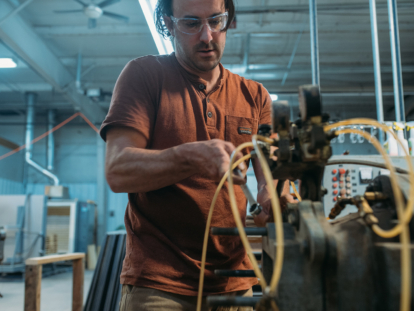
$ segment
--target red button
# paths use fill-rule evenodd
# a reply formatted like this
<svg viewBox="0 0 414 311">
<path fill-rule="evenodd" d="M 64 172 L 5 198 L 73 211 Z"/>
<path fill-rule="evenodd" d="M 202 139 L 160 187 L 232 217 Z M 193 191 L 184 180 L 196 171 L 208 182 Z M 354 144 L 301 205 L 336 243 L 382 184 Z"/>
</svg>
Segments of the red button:
<svg viewBox="0 0 414 311">
<path fill-rule="evenodd" d="M 337 201 L 337 197 L 334 197 L 333 200 L 335 203 Z"/>
<path fill-rule="evenodd" d="M 339 170 L 339 174 L 341 174 L 341 175 L 346 173 L 346 170 L 342 168 L 340 169 Z"/>
<path fill-rule="evenodd" d="M 332 181 L 337 181 L 337 177 L 334 177 L 333 176 Z"/>
<path fill-rule="evenodd" d="M 335 183 L 331 186 L 334 188 L 337 188 L 337 183 Z"/>
<path fill-rule="evenodd" d="M 337 174 L 337 170 L 335 169 L 333 169 L 332 172 L 332 174 Z"/>
<path fill-rule="evenodd" d="M 339 194 L 338 193 L 338 190 L 334 190 L 333 193 L 335 195 Z"/>
</svg>

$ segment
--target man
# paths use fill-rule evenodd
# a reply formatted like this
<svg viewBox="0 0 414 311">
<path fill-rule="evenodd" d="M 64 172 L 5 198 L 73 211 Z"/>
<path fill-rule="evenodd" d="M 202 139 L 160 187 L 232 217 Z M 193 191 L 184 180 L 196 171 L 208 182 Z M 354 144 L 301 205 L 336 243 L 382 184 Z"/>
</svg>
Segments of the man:
<svg viewBox="0 0 414 311">
<path fill-rule="evenodd" d="M 270 96 L 262 85 L 235 75 L 224 69 L 220 63 L 226 40 L 226 31 L 234 16 L 233 0 L 159 0 L 157 11 L 159 32 L 173 36 L 176 52 L 167 56 L 147 56 L 131 61 L 124 69 L 116 83 L 109 112 L 101 128 L 101 137 L 107 141 L 106 177 L 113 192 L 129 192 L 129 202 L 125 217 L 127 236 L 127 248 L 121 276 L 122 290 L 121 311 L 158 310 L 195 310 L 201 261 L 201 252 L 206 221 L 211 201 L 219 181 L 228 169 L 230 156 L 237 145 L 249 141 L 257 131 L 259 124 L 270 123 Z M 204 291 L 204 295 L 221 294 L 252 295 L 251 288 L 258 281 L 254 278 L 233 278 L 215 277 L 214 269 L 252 269 L 251 264 L 238 237 L 209 236 Z M 230 208 L 226 184 L 218 198 L 211 226 L 222 227 L 236 227 Z M 258 165 L 253 163 L 259 187 L 258 201 L 264 206 L 264 211 L 254 219 L 258 225 L 264 225 L 269 218 L 270 203 L 263 175 Z M 235 187 L 240 215 L 246 215 L 246 201 L 240 187 Z M 244 179 L 234 175 L 235 184 L 245 183 Z M 244 162 L 239 168 L 246 169 Z"/>
</svg>

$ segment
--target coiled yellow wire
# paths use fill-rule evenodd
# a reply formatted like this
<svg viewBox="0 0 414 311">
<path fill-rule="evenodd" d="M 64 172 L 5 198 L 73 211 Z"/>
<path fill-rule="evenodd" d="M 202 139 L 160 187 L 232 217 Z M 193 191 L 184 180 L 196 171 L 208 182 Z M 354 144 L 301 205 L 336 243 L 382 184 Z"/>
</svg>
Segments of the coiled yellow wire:
<svg viewBox="0 0 414 311">
<path fill-rule="evenodd" d="M 265 175 L 269 193 L 271 198 L 272 207 L 276 220 L 277 254 L 274 271 L 271 282 L 271 287 L 267 290 L 267 284 L 262 274 L 256 259 L 249 244 L 241 219 L 237 206 L 237 203 L 235 197 L 232 174 L 230 172 L 235 168 L 243 161 L 251 157 L 247 155 L 235 162 L 235 155 L 244 148 L 250 147 L 254 147 L 253 143 L 248 142 L 238 146 L 232 154 L 230 161 L 230 168 L 223 177 L 217 189 L 212 201 L 207 221 L 202 252 L 202 261 L 201 265 L 197 306 L 197 311 L 201 311 L 205 266 L 208 238 L 214 206 L 220 191 L 227 177 L 229 184 L 229 193 L 231 208 L 240 236 L 242 243 L 245 248 L 251 262 L 256 275 L 264 291 L 275 292 L 281 273 L 283 261 L 283 227 L 279 201 L 273 188 L 273 179 L 270 170 L 265 162 L 266 166 L 263 169 Z M 259 160 L 262 166 L 263 166 L 261 159 L 266 161 L 259 147 L 257 149 Z M 257 139 L 254 136 L 254 141 Z"/>
<path fill-rule="evenodd" d="M 257 140 L 266 141 L 266 138 L 258 135 L 254 135 L 252 139 L 254 147 L 265 177 L 267 185 L 267 190 L 270 195 L 271 199 L 271 204 L 274 216 L 275 216 L 276 244 L 276 257 L 273 274 L 271 279 L 269 293 L 272 295 L 276 294 L 277 286 L 279 282 L 281 274 L 283 264 L 284 248 L 284 240 L 283 223 L 280 205 L 278 197 L 277 197 L 273 182 L 273 177 L 269 167 L 266 159 L 261 149 L 258 145 Z"/>
<path fill-rule="evenodd" d="M 197 311 L 201 311 L 201 307 L 203 290 L 204 278 L 205 266 L 207 250 L 208 240 L 211 223 L 213 213 L 216 201 L 223 185 L 227 178 L 229 171 L 227 171 L 221 180 L 217 188 L 210 206 L 210 208 L 207 220 L 202 251 L 202 256 L 200 272 L 199 285 L 197 305 Z M 241 163 L 246 160 L 250 159 L 251 155 L 247 154 L 233 164 L 232 169 L 235 169 Z"/>
</svg>

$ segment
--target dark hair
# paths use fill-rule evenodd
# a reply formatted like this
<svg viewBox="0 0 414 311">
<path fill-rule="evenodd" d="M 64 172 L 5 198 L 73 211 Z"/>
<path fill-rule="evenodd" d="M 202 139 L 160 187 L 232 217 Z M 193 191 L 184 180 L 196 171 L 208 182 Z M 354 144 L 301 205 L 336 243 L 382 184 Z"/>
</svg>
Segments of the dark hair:
<svg viewBox="0 0 414 311">
<path fill-rule="evenodd" d="M 155 10 L 155 23 L 157 31 L 165 38 L 167 38 L 171 36 L 166 26 L 164 21 L 163 16 L 173 16 L 172 7 L 172 0 L 158 0 Z M 224 31 L 226 32 L 234 18 L 235 13 L 235 9 L 233 0 L 224 0 L 225 8 L 228 12 L 228 19 L 227 24 Z"/>
</svg>

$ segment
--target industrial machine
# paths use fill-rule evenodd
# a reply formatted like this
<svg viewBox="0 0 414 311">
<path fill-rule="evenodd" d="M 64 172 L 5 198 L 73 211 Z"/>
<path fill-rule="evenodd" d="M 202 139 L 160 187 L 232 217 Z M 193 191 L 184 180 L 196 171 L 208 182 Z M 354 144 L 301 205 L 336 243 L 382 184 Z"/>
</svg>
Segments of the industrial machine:
<svg viewBox="0 0 414 311">
<path fill-rule="evenodd" d="M 392 189 L 392 181 L 383 162 L 372 158 L 356 159 L 343 157 L 331 159 L 332 153 L 330 142 L 339 132 L 325 130 L 330 117 L 322 112 L 322 105 L 318 86 L 304 86 L 299 88 L 300 119 L 292 123 L 289 119 L 289 110 L 286 102 L 274 102 L 272 109 L 272 126 L 259 126 L 259 134 L 266 137 L 266 143 L 260 142 L 260 148 L 266 158 L 273 178 L 280 180 L 300 180 L 300 203 L 290 204 L 283 212 L 283 243 L 279 242 L 275 230 L 275 223 L 269 223 L 266 228 L 247 228 L 247 235 L 263 235 L 261 263 L 261 271 L 267 284 L 272 284 L 274 273 L 280 263 L 279 252 L 283 251 L 283 263 L 280 276 L 275 291 L 270 286 L 262 289 L 264 295 L 251 297 L 210 296 L 206 299 L 210 307 L 225 306 L 253 306 L 259 311 L 280 310 L 299 311 L 331 311 L 408 310 L 413 293 L 410 281 L 412 274 L 410 256 L 414 255 L 412 244 L 403 244 L 398 237 L 384 238 L 375 233 L 381 230 L 387 231 L 396 225 L 405 226 L 404 221 L 397 221 L 396 194 Z M 407 170 L 400 167 L 397 171 L 399 189 L 405 203 L 410 195 L 410 184 Z M 253 271 L 218 271 L 217 275 L 240 277 L 253 277 Z M 237 235 L 241 233 L 236 228 L 212 228 L 212 235 Z M 277 160 L 272 159 L 271 145 L 278 147 L 275 153 Z M 272 131 L 279 136 L 271 142 L 270 135 Z"/>
</svg>

